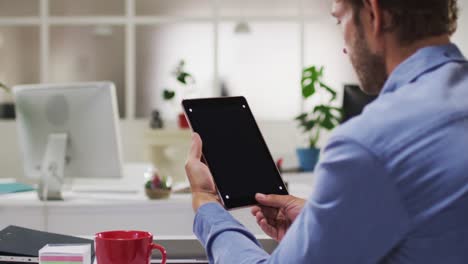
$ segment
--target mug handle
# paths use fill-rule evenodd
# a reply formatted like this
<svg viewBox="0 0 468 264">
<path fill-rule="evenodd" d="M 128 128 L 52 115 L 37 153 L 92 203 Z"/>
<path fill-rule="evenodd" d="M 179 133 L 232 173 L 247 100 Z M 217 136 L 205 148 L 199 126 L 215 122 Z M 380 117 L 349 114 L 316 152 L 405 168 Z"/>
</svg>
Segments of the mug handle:
<svg viewBox="0 0 468 264">
<path fill-rule="evenodd" d="M 149 246 L 151 246 L 151 251 L 157 249 L 161 252 L 162 258 L 162 264 L 166 264 L 167 254 L 166 249 L 162 246 L 158 244 L 153 243 Z"/>
</svg>

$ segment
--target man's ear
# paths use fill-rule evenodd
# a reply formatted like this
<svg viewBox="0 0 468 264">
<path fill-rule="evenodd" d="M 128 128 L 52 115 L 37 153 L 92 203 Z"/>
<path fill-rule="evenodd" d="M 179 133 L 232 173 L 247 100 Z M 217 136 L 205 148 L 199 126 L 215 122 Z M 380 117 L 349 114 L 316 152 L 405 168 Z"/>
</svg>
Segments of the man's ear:
<svg viewBox="0 0 468 264">
<path fill-rule="evenodd" d="M 383 33 L 384 25 L 384 15 L 383 11 L 380 6 L 379 1 L 380 0 L 364 0 L 364 11 L 369 13 L 367 14 L 370 18 L 370 28 L 371 32 L 370 33 L 376 37 L 377 37 Z"/>
</svg>

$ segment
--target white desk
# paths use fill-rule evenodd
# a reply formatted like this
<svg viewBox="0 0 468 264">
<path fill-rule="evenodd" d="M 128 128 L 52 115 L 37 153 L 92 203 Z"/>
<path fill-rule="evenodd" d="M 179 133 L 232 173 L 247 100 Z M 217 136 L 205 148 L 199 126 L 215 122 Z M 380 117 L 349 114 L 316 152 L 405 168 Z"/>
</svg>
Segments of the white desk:
<svg viewBox="0 0 468 264">
<path fill-rule="evenodd" d="M 169 200 L 148 200 L 142 191 L 137 194 L 88 194 L 68 192 L 64 193 L 65 201 L 53 202 L 42 202 L 38 200 L 35 192 L 11 194 L 0 196 L 0 229 L 12 224 L 30 228 L 52 232 L 77 235 L 87 235 L 106 230 L 124 229 L 145 230 L 153 233 L 155 237 L 162 236 L 183 236 L 192 235 L 192 227 L 194 214 L 191 205 L 191 196 L 187 194 L 173 194 Z M 289 182 L 290 193 L 297 196 L 306 198 L 312 190 L 313 186 L 312 174 L 302 174 L 300 175 L 285 175 L 284 179 Z M 248 208 L 231 212 L 234 216 L 255 234 L 263 233 L 257 225 Z"/>
</svg>

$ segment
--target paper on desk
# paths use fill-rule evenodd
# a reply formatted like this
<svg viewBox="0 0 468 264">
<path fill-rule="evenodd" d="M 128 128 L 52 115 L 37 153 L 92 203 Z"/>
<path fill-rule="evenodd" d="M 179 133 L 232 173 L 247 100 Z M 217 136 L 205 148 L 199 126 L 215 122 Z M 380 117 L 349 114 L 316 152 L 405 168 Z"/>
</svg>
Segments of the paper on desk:
<svg viewBox="0 0 468 264">
<path fill-rule="evenodd" d="M 20 192 L 33 191 L 34 189 L 32 186 L 20 183 L 0 183 L 0 194 L 4 194 Z"/>
</svg>

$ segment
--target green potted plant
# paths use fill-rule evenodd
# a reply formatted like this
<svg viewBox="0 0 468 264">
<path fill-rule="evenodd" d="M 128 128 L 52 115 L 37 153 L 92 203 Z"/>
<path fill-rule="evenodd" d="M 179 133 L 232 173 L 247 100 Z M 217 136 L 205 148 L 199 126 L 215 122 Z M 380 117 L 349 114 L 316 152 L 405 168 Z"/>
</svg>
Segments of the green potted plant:
<svg viewBox="0 0 468 264">
<path fill-rule="evenodd" d="M 298 121 L 300 127 L 307 136 L 308 148 L 298 148 L 297 153 L 301 169 L 305 171 L 313 171 L 318 160 L 320 151 L 318 143 L 324 130 L 331 130 L 340 124 L 342 117 L 342 109 L 333 105 L 337 98 L 337 92 L 322 81 L 324 71 L 324 67 L 311 66 L 303 70 L 302 74 L 301 85 L 303 100 L 306 102 L 314 98 L 319 100 L 312 109 L 304 112 L 297 116 L 295 120 Z"/>
<path fill-rule="evenodd" d="M 185 61 L 181 59 L 172 74 L 176 79 L 178 83 L 182 85 L 182 88 L 188 92 L 193 88 L 191 87 L 195 84 L 195 80 L 192 75 L 185 70 Z M 176 95 L 176 90 L 172 89 L 164 89 L 162 95 L 164 100 L 170 102 L 174 102 Z M 183 113 L 178 113 L 178 124 L 180 128 L 189 128 L 189 125 Z M 174 106 L 178 109 L 179 106 Z M 178 104 L 181 102 L 175 102 Z"/>
</svg>

